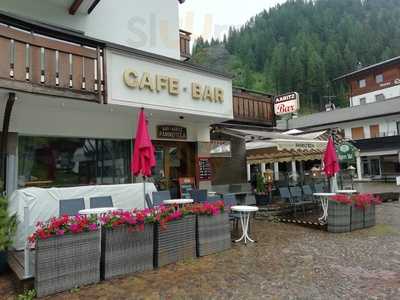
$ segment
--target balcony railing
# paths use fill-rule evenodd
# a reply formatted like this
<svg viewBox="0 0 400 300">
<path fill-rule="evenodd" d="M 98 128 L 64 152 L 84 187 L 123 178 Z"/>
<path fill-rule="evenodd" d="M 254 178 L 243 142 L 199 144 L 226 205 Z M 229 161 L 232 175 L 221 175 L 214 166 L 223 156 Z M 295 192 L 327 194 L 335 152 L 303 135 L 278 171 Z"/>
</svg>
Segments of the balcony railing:
<svg viewBox="0 0 400 300">
<path fill-rule="evenodd" d="M 183 30 L 180 30 L 180 51 L 181 57 L 183 60 L 187 60 L 191 58 L 191 52 L 190 45 L 191 37 L 191 33 Z"/>
<path fill-rule="evenodd" d="M 237 91 L 235 91 L 233 95 L 233 105 L 234 121 L 255 123 L 267 125 L 272 125 L 274 122 L 273 102 L 270 96 L 257 95 L 257 96 L 252 93 Z"/>
<path fill-rule="evenodd" d="M 104 75 L 104 51 L 99 47 L 90 47 L 45 36 L 21 30 L 0 24 L 0 87 L 20 91 L 25 91 L 34 93 L 59 96 L 84 100 L 102 102 L 105 90 Z"/>
</svg>

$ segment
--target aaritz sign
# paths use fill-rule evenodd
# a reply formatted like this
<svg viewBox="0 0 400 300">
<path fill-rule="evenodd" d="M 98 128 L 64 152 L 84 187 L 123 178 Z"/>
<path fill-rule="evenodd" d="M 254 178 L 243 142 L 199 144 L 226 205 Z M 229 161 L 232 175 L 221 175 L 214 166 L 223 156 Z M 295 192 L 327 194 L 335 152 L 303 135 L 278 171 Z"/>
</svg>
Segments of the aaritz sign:
<svg viewBox="0 0 400 300">
<path fill-rule="evenodd" d="M 284 115 L 294 113 L 298 111 L 300 107 L 299 98 L 299 94 L 296 92 L 291 92 L 293 93 L 289 93 L 275 97 L 274 104 L 274 110 L 276 115 L 281 116 L 279 115 Z"/>
</svg>

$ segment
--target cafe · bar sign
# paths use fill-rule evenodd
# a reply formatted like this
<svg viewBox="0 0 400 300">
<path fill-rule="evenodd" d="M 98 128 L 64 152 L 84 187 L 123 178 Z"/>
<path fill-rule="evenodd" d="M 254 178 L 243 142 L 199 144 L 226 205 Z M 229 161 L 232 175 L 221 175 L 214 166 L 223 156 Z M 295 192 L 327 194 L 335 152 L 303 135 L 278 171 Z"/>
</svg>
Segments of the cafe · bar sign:
<svg viewBox="0 0 400 300">
<path fill-rule="evenodd" d="M 299 98 L 299 94 L 296 92 L 291 92 L 293 93 L 289 93 L 275 97 L 274 104 L 274 108 L 275 114 L 279 116 L 284 115 L 291 114 L 297 112 L 300 108 Z"/>
<path fill-rule="evenodd" d="M 187 139 L 187 130 L 185 127 L 169 125 L 160 125 L 158 126 L 157 127 L 157 138 L 164 139 L 185 140 Z"/>
</svg>

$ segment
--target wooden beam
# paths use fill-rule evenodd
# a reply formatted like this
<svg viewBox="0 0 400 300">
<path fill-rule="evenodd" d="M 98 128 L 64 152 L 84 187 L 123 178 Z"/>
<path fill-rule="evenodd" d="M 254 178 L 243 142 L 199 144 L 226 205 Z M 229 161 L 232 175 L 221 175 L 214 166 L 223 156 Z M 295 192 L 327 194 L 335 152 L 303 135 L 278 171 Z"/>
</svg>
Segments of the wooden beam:
<svg viewBox="0 0 400 300">
<path fill-rule="evenodd" d="M 99 4 L 100 0 L 94 0 L 90 7 L 89 8 L 87 12 L 89 14 L 93 11 L 95 7 Z"/>
<path fill-rule="evenodd" d="M 83 2 L 83 0 L 74 0 L 74 1 L 70 7 L 69 10 L 69 14 L 74 15 L 75 15 L 78 10 L 82 4 Z"/>
<path fill-rule="evenodd" d="M 7 150 L 8 140 L 9 126 L 11 115 L 12 110 L 16 97 L 15 93 L 11 92 L 8 97 L 4 114 L 3 122 L 3 126 L 1 135 L 0 146 L 0 156 L 1 160 L 0 167 L 0 176 L 3 178 L 0 189 L 5 192 L 6 182 L 6 166 Z"/>
</svg>

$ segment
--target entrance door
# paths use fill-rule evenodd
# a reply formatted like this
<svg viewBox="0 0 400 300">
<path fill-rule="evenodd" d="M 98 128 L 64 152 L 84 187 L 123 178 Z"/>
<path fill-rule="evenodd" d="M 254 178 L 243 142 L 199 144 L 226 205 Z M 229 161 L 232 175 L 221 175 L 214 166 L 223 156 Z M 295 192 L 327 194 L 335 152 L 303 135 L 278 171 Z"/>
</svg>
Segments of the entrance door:
<svg viewBox="0 0 400 300">
<path fill-rule="evenodd" d="M 184 177 L 195 177 L 195 143 L 177 142 L 154 141 L 154 145 L 156 149 L 156 158 L 157 164 L 154 173 L 155 182 L 159 190 L 169 190 L 173 199 L 179 197 L 179 178 Z"/>
</svg>

